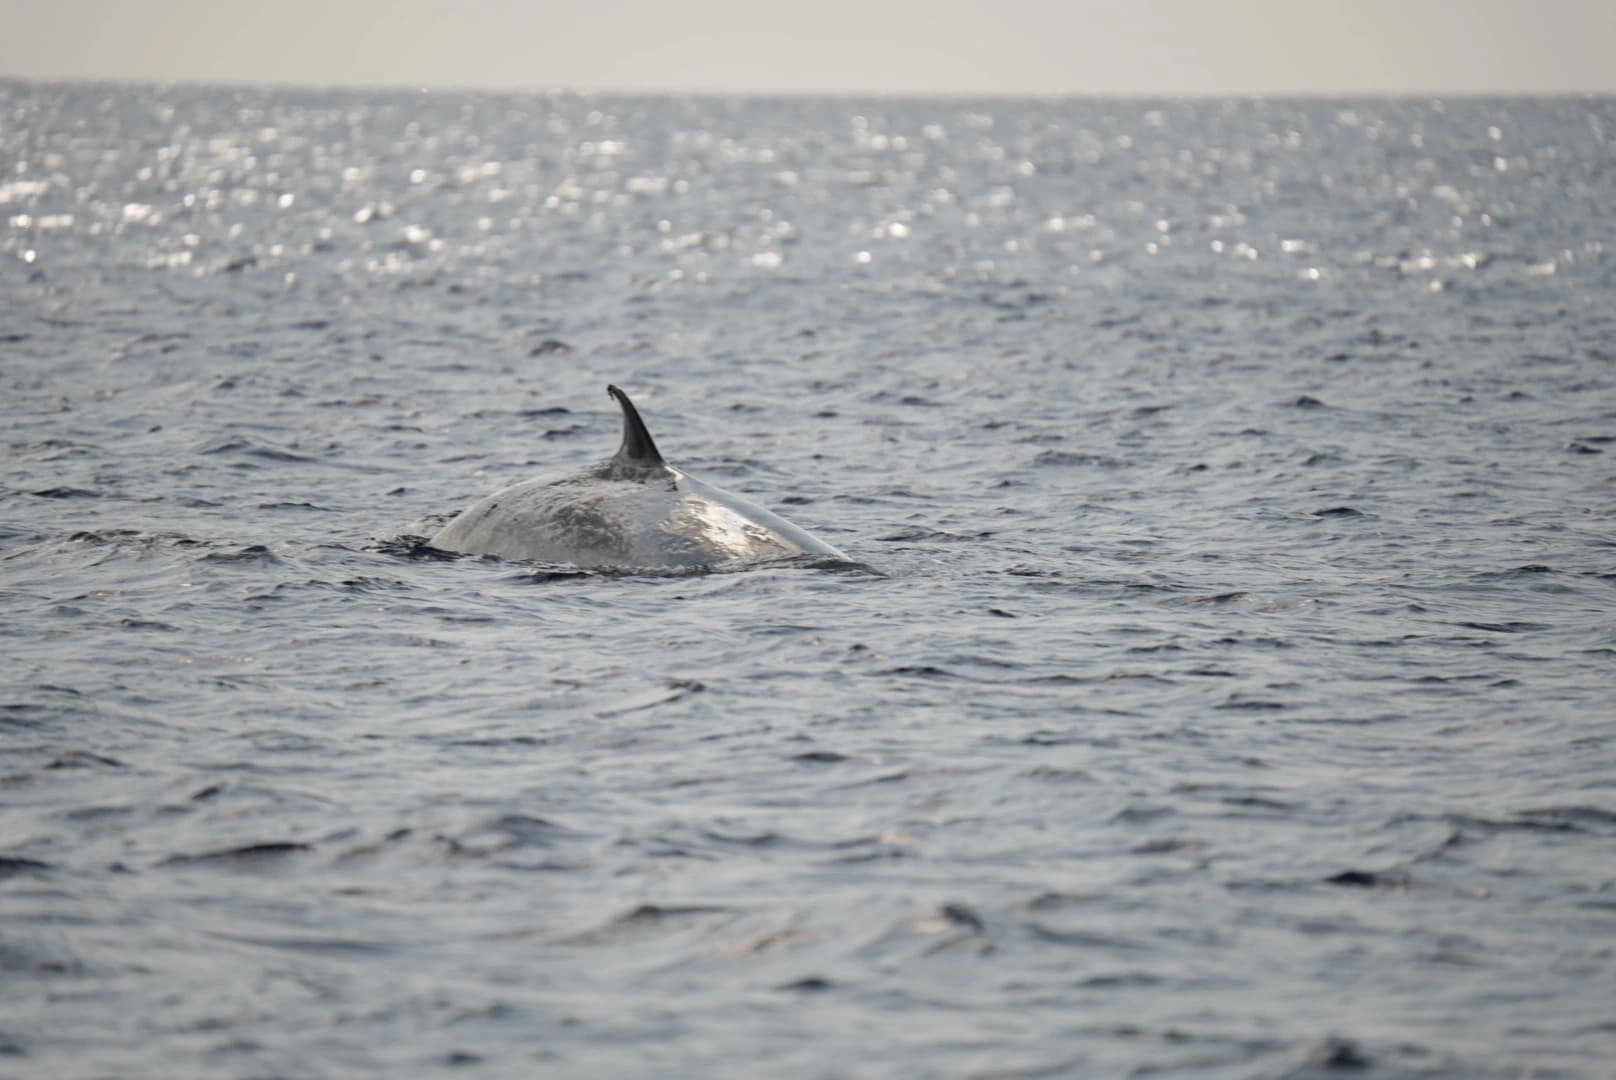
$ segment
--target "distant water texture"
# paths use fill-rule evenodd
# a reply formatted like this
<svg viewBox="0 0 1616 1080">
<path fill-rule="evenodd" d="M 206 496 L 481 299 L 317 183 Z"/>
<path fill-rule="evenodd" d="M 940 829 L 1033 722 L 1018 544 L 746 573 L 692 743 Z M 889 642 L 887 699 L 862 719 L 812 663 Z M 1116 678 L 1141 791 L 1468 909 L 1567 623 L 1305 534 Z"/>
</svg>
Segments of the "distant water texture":
<svg viewBox="0 0 1616 1080">
<path fill-rule="evenodd" d="M 1616 1068 L 1616 107 L 1612 99 L 1196 102 L 647 98 L 4 84 L 0 110 L 0 1077 L 699 1077 L 1605 1078 Z M 607 458 L 621 430 L 607 382 L 633 394 L 668 462 L 783 514 L 857 562 L 663 575 L 436 557 L 421 538 L 497 487 Z"/>
</svg>

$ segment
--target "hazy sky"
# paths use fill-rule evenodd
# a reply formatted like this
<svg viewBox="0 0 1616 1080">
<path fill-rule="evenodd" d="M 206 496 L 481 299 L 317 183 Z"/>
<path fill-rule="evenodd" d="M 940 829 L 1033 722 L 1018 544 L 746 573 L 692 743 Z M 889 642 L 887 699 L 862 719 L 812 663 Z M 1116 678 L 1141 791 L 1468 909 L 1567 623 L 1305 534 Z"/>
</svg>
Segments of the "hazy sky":
<svg viewBox="0 0 1616 1080">
<path fill-rule="evenodd" d="M 1303 93 L 1616 91 L 1616 0 L 795 0 L 279 0 L 0 0 L 0 76 L 578 89 L 929 93 Z"/>
</svg>

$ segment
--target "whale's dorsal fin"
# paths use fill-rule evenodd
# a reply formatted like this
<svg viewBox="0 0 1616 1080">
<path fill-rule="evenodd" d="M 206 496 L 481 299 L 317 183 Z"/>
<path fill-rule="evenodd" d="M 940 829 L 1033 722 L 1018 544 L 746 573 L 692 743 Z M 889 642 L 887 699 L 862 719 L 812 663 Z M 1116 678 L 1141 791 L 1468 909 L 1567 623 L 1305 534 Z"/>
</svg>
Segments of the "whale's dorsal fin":
<svg viewBox="0 0 1616 1080">
<path fill-rule="evenodd" d="M 621 406 L 624 416 L 624 430 L 622 443 L 613 461 L 644 466 L 661 465 L 663 461 L 649 432 L 640 417 L 636 408 L 624 391 L 614 385 L 608 385 L 608 392 Z"/>
</svg>

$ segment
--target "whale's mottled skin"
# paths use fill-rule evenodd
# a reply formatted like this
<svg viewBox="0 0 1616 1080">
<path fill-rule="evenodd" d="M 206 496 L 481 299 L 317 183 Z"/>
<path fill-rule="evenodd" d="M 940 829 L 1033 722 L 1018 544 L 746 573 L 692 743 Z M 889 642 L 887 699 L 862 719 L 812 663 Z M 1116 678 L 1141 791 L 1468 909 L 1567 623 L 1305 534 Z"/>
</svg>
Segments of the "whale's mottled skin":
<svg viewBox="0 0 1616 1080">
<path fill-rule="evenodd" d="M 591 567 L 685 568 L 742 560 L 801 555 L 846 559 L 838 550 L 804 530 L 745 499 L 702 482 L 665 463 L 631 400 L 617 386 L 608 386 L 608 393 L 620 403 L 624 417 L 623 442 L 613 458 L 566 474 L 530 480 L 500 490 L 463 511 L 429 541 L 433 547 L 447 551 Z"/>
</svg>

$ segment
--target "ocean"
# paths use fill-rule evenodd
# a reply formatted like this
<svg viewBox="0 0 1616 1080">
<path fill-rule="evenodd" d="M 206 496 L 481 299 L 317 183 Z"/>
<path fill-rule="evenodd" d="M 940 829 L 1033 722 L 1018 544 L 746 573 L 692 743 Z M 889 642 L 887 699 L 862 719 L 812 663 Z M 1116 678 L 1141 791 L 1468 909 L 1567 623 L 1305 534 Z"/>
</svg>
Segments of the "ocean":
<svg viewBox="0 0 1616 1080">
<path fill-rule="evenodd" d="M 0 82 L 0 1077 L 702 1076 L 1595 1078 L 1616 1074 L 1616 99 L 1143 100 L 640 97 Z M 777 511 L 849 554 L 851 564 L 657 574 L 437 557 L 422 538 L 496 487 L 608 457 L 621 431 L 608 382 L 632 394 L 669 462 Z"/>
</svg>

